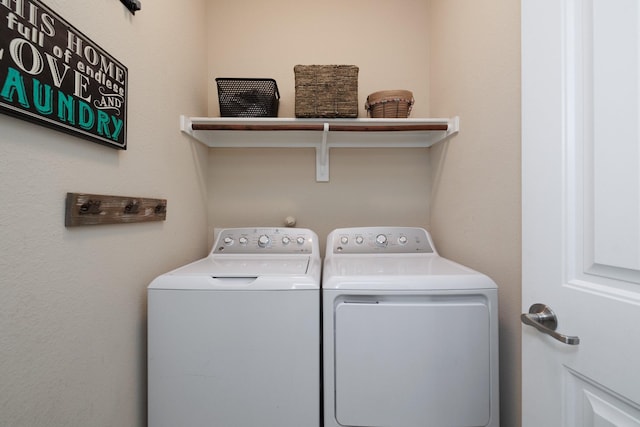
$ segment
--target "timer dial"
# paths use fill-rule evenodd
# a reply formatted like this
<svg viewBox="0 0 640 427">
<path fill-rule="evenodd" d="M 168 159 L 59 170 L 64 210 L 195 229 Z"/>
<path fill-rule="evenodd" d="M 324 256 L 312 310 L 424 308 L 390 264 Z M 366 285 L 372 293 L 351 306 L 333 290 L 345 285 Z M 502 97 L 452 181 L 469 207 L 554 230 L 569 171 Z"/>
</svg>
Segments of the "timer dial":
<svg viewBox="0 0 640 427">
<path fill-rule="evenodd" d="M 261 235 L 258 239 L 258 246 L 262 248 L 264 248 L 268 246 L 270 242 L 270 240 L 269 236 L 265 235 Z"/>
</svg>

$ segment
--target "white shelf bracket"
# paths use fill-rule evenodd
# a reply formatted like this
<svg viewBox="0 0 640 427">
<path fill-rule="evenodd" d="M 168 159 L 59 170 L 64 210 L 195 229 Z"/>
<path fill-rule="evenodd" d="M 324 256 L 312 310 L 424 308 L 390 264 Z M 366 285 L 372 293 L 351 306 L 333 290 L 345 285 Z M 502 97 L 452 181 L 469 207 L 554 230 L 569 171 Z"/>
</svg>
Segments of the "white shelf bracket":
<svg viewBox="0 0 640 427">
<path fill-rule="evenodd" d="M 180 130 L 190 136 L 195 138 L 193 133 L 192 124 L 190 117 L 181 114 L 180 119 Z"/>
<path fill-rule="evenodd" d="M 316 147 L 316 182 L 329 182 L 329 157 L 327 140 L 329 131 L 329 123 L 324 123 L 321 146 Z"/>
<path fill-rule="evenodd" d="M 460 120 L 459 116 L 454 116 L 450 121 L 450 125 L 447 131 L 445 137 L 441 140 L 444 141 L 455 135 L 459 132 L 460 124 Z"/>
</svg>

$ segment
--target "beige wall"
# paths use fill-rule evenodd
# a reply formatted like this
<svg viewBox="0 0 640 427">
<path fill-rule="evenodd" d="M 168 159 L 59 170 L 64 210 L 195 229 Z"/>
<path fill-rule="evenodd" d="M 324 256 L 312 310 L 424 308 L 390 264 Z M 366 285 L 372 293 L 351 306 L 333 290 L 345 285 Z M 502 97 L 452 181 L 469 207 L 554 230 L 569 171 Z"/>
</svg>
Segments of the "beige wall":
<svg viewBox="0 0 640 427">
<path fill-rule="evenodd" d="M 360 116 L 365 116 L 364 103 L 368 94 L 378 90 L 393 89 L 408 89 L 413 91 L 416 99 L 415 117 L 428 117 L 428 58 L 426 34 L 427 2 L 418 0 L 325 0 L 321 1 L 279 0 L 268 1 L 250 0 L 208 0 L 208 44 L 209 114 L 216 117 L 219 113 L 214 77 L 268 77 L 276 79 L 282 97 L 279 112 L 280 117 L 294 117 L 294 66 L 298 64 L 349 64 L 359 66 L 359 78 Z"/>
<path fill-rule="evenodd" d="M 364 104 L 368 93 L 386 89 L 410 89 L 416 98 L 413 117 L 427 117 L 429 112 L 428 83 L 427 2 L 411 0 L 389 1 L 354 0 L 344 1 L 303 2 L 290 0 L 264 1 L 254 0 L 239 2 L 228 0 L 209 0 L 208 40 L 209 114 L 216 117 L 219 113 L 214 77 L 270 77 L 276 79 L 281 95 L 279 117 L 294 117 L 294 66 L 298 64 L 353 64 L 359 67 L 359 95 L 360 117 L 366 117 Z M 272 150 L 211 149 L 209 157 L 209 227 L 255 225 L 283 225 L 285 216 L 296 216 L 298 226 L 312 228 L 321 236 L 321 247 L 326 236 L 334 227 L 391 224 L 427 226 L 429 221 L 429 195 L 431 178 L 428 149 L 333 149 L 330 154 L 330 183 L 315 183 L 315 153 L 312 149 Z"/>
<path fill-rule="evenodd" d="M 0 114 L 0 342 L 0 427 L 141 427 L 146 425 L 146 286 L 157 275 L 204 254 L 207 250 L 205 203 L 206 150 L 178 132 L 179 114 L 206 115 L 206 68 L 204 38 L 203 1 L 191 1 L 186 9 L 184 3 L 167 0 L 143 1 L 143 10 L 132 16 L 118 0 L 49 0 L 45 3 L 129 68 L 128 151 L 119 151 Z M 66 191 L 164 198 L 168 200 L 167 221 L 155 223 L 64 228 L 64 204 Z"/>
<path fill-rule="evenodd" d="M 218 115 L 217 94 L 212 80 L 216 77 L 275 77 L 282 95 L 280 117 L 294 117 L 294 64 L 354 64 L 360 66 L 359 93 L 362 118 L 367 94 L 377 90 L 400 88 L 413 90 L 417 104 L 412 117 L 461 117 L 461 133 L 450 141 L 428 150 L 414 149 L 336 149 L 331 152 L 330 183 L 316 183 L 313 150 L 210 149 L 209 158 L 209 226 L 282 225 L 287 214 L 297 217 L 299 226 L 313 228 L 323 239 L 333 227 L 365 225 L 415 225 L 429 228 L 442 254 L 490 275 L 500 286 L 501 425 L 520 426 L 520 194 L 519 2 L 500 0 L 473 2 L 458 0 L 339 1 L 305 2 L 288 0 L 239 2 L 210 0 L 208 36 L 209 114 Z"/>
<path fill-rule="evenodd" d="M 502 426 L 520 426 L 520 306 L 521 296 L 520 181 L 520 2 L 501 0 L 470 2 L 462 0 L 430 0 L 431 68 L 431 111 L 436 115 L 460 114 L 461 132 L 451 142 L 432 149 L 431 158 L 434 181 L 431 203 L 431 230 L 442 254 L 486 273 L 498 283 L 500 311 L 501 416 Z"/>
</svg>

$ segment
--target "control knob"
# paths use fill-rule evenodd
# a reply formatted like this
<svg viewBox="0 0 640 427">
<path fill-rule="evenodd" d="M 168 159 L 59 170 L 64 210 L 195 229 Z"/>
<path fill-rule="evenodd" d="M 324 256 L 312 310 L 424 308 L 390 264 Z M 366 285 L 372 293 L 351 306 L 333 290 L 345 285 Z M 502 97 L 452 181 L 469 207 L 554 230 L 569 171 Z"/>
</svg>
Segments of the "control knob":
<svg viewBox="0 0 640 427">
<path fill-rule="evenodd" d="M 268 246 L 270 242 L 270 240 L 269 236 L 265 235 L 261 235 L 258 239 L 258 246 L 262 248 L 264 248 Z"/>
<path fill-rule="evenodd" d="M 383 234 L 380 234 L 376 236 L 376 244 L 379 246 L 386 246 L 388 241 L 387 238 L 387 236 Z"/>
</svg>

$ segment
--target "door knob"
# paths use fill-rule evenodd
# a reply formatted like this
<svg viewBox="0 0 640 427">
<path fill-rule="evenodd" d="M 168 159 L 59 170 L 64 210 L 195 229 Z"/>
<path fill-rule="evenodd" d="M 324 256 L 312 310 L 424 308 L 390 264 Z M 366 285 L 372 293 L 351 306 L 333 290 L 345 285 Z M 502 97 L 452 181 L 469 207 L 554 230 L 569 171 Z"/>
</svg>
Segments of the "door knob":
<svg viewBox="0 0 640 427">
<path fill-rule="evenodd" d="M 521 320 L 524 324 L 535 327 L 539 331 L 549 335 L 561 342 L 570 345 L 578 345 L 580 341 L 579 337 L 575 336 L 570 336 L 561 334 L 555 331 L 557 328 L 558 323 L 556 315 L 549 307 L 544 304 L 537 303 L 530 306 L 529 313 L 525 313 L 521 314 Z"/>
</svg>

